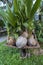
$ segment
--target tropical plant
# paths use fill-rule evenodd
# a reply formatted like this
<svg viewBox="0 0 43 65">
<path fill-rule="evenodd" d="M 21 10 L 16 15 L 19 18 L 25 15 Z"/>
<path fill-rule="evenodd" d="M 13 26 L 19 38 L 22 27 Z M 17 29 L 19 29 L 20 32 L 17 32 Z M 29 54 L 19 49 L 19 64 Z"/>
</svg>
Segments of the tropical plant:
<svg viewBox="0 0 43 65">
<path fill-rule="evenodd" d="M 33 22 L 35 23 L 35 31 L 37 38 L 40 43 L 43 43 L 43 16 L 42 18 L 43 14 L 43 4 L 42 5 L 40 5 L 40 11 L 39 9 L 40 13 L 40 16 L 41 20 Z M 42 0 L 42 4 L 43 2 Z"/>
<path fill-rule="evenodd" d="M 0 22 L 0 27 L 4 27 L 4 23 L 1 19 Z"/>
<path fill-rule="evenodd" d="M 35 22 L 35 31 L 37 38 L 39 42 L 43 43 L 43 22 L 39 21 Z"/>
<path fill-rule="evenodd" d="M 31 0 L 13 0 L 12 8 L 11 9 L 7 3 L 6 10 L 6 12 L 1 9 L 0 10 L 0 14 L 3 18 L 3 20 L 6 24 L 6 20 L 8 24 L 9 22 L 14 28 L 15 32 L 17 32 L 19 30 L 23 30 L 24 27 L 24 29 L 27 28 L 29 32 L 30 31 L 31 31 L 31 33 L 34 28 L 33 19 L 34 15 L 38 8 L 40 4 L 41 0 L 36 0 L 34 5 L 33 6 L 33 1 Z M 8 30 L 8 29 L 7 28 L 7 30 Z M 9 33 L 8 32 L 8 34 L 9 34 Z"/>
</svg>

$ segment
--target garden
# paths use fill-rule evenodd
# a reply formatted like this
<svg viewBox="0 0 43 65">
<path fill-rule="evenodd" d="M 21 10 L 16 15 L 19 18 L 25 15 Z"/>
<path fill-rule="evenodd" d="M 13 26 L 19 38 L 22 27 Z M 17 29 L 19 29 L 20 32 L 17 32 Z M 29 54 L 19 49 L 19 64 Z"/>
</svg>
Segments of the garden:
<svg viewBox="0 0 43 65">
<path fill-rule="evenodd" d="M 14 1 L 10 0 L 12 1 L 8 0 L 1 0 L 0 3 L 3 3 L 3 6 L 0 5 L 0 37 L 7 36 L 6 40 L 5 40 L 1 42 L 0 43 L 0 65 L 43 65 L 43 1 L 41 0 L 26 0 L 28 1 L 24 0 L 12 0 Z"/>
</svg>

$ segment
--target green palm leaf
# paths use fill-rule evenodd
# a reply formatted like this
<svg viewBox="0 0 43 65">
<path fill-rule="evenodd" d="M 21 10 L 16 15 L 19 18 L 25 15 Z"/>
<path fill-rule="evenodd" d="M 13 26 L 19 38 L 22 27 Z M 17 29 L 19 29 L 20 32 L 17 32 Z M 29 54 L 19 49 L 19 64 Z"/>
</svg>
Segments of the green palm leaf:
<svg viewBox="0 0 43 65">
<path fill-rule="evenodd" d="M 1 9 L 0 10 L 1 16 L 4 18 L 2 19 L 6 21 L 7 20 L 12 26 L 16 26 L 15 25 L 17 21 L 17 18 L 12 12 L 10 9 L 10 8 L 7 4 L 7 11 L 6 12 Z"/>
<path fill-rule="evenodd" d="M 27 27 L 29 27 L 29 30 L 30 30 L 30 28 L 32 28 L 31 30 L 33 30 L 34 25 L 32 24 L 33 22 L 32 21 L 33 20 L 33 17 L 39 6 L 40 5 L 41 0 L 36 0 L 35 4 L 33 5 L 33 3 L 32 0 L 23 0 L 21 1 L 21 0 L 13 0 L 13 5 L 12 6 L 13 6 L 13 12 L 7 3 L 7 9 L 6 12 L 1 9 L 0 9 L 0 15 L 3 17 L 3 19 L 6 22 L 6 21 L 11 24 L 13 27 L 17 28 L 18 24 L 21 27 L 23 26 L 23 23 L 26 23 L 30 25 L 27 25 Z M 19 6 L 19 5 L 21 5 Z M 27 21 L 29 21 L 27 22 Z M 21 3 L 21 4 L 20 3 Z M 25 25 L 24 26 L 25 26 Z M 28 29 L 28 28 L 27 29 Z"/>
<path fill-rule="evenodd" d="M 6 13 L 7 13 L 7 16 L 11 21 L 10 22 L 13 23 L 12 25 L 15 26 L 16 23 L 17 22 L 17 18 L 16 15 L 14 13 L 13 14 L 10 8 L 9 5 L 7 5 L 7 12 Z M 11 22 L 12 21 L 12 22 Z"/>
<path fill-rule="evenodd" d="M 18 12 L 18 4 L 17 0 L 13 0 L 13 12 Z"/>
<path fill-rule="evenodd" d="M 31 13 L 32 3 L 34 1 L 31 0 L 25 0 L 25 2 L 27 10 L 27 15 L 29 19 L 30 11 Z"/>
<path fill-rule="evenodd" d="M 5 17 L 6 12 L 4 12 L 0 7 L 0 16 L 3 18 L 4 24 L 6 20 L 6 15 Z"/>
<path fill-rule="evenodd" d="M 39 6 L 41 1 L 42 0 L 36 0 L 35 4 L 34 4 L 30 14 L 30 19 L 32 19 Z"/>
</svg>

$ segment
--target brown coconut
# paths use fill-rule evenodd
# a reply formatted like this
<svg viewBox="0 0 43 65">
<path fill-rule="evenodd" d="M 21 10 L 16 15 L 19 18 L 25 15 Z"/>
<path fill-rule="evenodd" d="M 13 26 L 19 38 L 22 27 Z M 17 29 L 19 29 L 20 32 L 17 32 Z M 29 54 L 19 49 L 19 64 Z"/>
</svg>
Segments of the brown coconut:
<svg viewBox="0 0 43 65">
<path fill-rule="evenodd" d="M 15 45 L 16 42 L 14 38 L 10 37 L 8 37 L 7 41 L 8 45 Z"/>
</svg>

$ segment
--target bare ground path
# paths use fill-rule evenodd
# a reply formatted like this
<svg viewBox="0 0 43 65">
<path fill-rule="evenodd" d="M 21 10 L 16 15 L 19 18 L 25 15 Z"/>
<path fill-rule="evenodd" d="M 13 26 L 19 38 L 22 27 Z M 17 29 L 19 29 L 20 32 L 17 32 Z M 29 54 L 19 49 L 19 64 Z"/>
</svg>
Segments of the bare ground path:
<svg viewBox="0 0 43 65">
<path fill-rule="evenodd" d="M 1 37 L 0 38 L 0 42 L 2 42 L 6 40 L 7 38 L 7 36 L 3 36 Z"/>
</svg>

